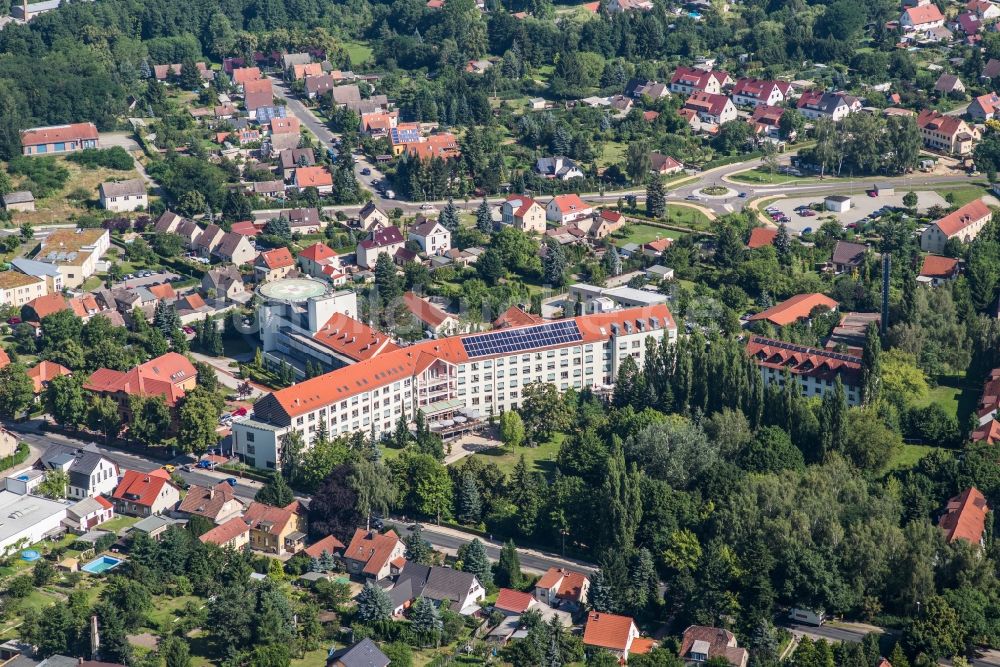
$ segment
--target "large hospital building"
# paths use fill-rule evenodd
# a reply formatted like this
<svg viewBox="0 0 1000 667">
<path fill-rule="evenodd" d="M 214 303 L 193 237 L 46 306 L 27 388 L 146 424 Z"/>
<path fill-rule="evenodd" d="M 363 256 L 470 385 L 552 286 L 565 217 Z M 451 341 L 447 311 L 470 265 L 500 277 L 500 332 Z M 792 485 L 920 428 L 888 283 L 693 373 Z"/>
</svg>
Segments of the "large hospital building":
<svg viewBox="0 0 1000 667">
<path fill-rule="evenodd" d="M 505 328 L 487 332 L 426 341 L 409 346 L 389 349 L 361 361 L 267 395 L 255 404 L 253 418 L 233 424 L 233 450 L 246 464 L 260 468 L 275 468 L 280 459 L 281 436 L 296 429 L 309 448 L 323 422 L 331 436 L 362 430 L 378 435 L 392 430 L 402 416 L 411 422 L 419 408 L 433 429 L 445 435 L 457 434 L 485 417 L 519 407 L 522 388 L 536 382 L 551 383 L 561 390 L 606 387 L 612 384 L 623 361 L 629 356 L 642 365 L 646 346 L 667 337 L 675 342 L 678 330 L 666 305 L 662 304 Z M 372 335 L 371 330 L 356 320 L 341 318 L 344 336 Z M 350 331 L 353 322 L 358 332 Z"/>
</svg>

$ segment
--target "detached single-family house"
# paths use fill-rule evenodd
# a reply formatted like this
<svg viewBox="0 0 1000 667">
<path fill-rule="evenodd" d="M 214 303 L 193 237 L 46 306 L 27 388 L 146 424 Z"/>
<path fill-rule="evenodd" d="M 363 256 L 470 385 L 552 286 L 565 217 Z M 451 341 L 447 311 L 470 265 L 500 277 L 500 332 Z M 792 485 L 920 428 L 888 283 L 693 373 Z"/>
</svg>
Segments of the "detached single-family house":
<svg viewBox="0 0 1000 667">
<path fill-rule="evenodd" d="M 536 583 L 533 592 L 535 599 L 551 607 L 558 608 L 567 607 L 572 610 L 581 609 L 587 603 L 590 584 L 589 578 L 583 573 L 562 568 L 551 567 Z"/>
<path fill-rule="evenodd" d="M 246 294 L 246 288 L 239 270 L 233 266 L 226 266 L 212 269 L 205 274 L 202 279 L 202 291 L 211 298 L 224 301 L 234 300 Z"/>
<path fill-rule="evenodd" d="M 322 242 L 317 242 L 298 253 L 296 260 L 301 273 L 317 278 L 324 278 L 333 281 L 333 276 L 342 274 L 341 265 L 339 257 L 335 251 Z"/>
<path fill-rule="evenodd" d="M 388 226 L 390 223 L 389 217 L 370 200 L 359 212 L 359 226 L 366 231 L 370 231 L 377 226 Z"/>
<path fill-rule="evenodd" d="M 82 499 L 67 509 L 67 516 L 63 523 L 73 532 L 85 533 L 114 518 L 114 509 L 113 504 L 102 496 L 95 496 Z"/>
<path fill-rule="evenodd" d="M 279 151 L 279 161 L 283 179 L 288 180 L 292 178 L 296 169 L 302 167 L 310 167 L 315 165 L 315 154 L 312 148 L 293 148 Z"/>
<path fill-rule="evenodd" d="M 952 543 L 958 540 L 964 540 L 974 545 L 982 546 L 986 523 L 986 519 L 989 508 L 986 500 L 982 493 L 975 487 L 971 487 L 949 500 L 938 523 L 940 529 L 944 531 L 947 542 Z"/>
<path fill-rule="evenodd" d="M 555 195 L 546 206 L 546 217 L 548 221 L 563 225 L 592 216 L 594 212 L 593 206 L 586 203 L 576 194 Z"/>
<path fill-rule="evenodd" d="M 964 243 L 968 243 L 975 239 L 992 216 L 992 212 L 982 199 L 976 199 L 962 207 L 929 225 L 921 234 L 920 240 L 921 250 L 936 254 L 942 254 L 946 244 L 951 238 L 957 238 Z"/>
<path fill-rule="evenodd" d="M 243 518 L 250 529 L 250 545 L 253 549 L 276 554 L 295 553 L 304 547 L 306 522 L 305 509 L 295 500 L 283 508 L 275 507 L 254 501 L 247 508 Z"/>
<path fill-rule="evenodd" d="M 317 166 L 312 167 L 302 167 L 296 168 L 293 176 L 295 185 L 301 192 L 310 187 L 315 187 L 320 194 L 333 193 L 333 182 L 331 173 L 325 167 Z"/>
<path fill-rule="evenodd" d="M 376 229 L 370 232 L 366 238 L 358 244 L 356 252 L 356 259 L 358 266 L 370 269 L 374 268 L 379 255 L 384 253 L 394 257 L 399 250 L 405 247 L 405 243 L 402 234 L 395 225 Z"/>
<path fill-rule="evenodd" d="M 370 638 L 366 638 L 352 646 L 330 651 L 325 667 L 388 667 L 391 661 Z"/>
<path fill-rule="evenodd" d="M 451 248 L 451 232 L 436 220 L 427 220 L 408 229 L 408 238 L 418 244 L 423 252 L 429 256 L 443 254 Z"/>
<path fill-rule="evenodd" d="M 421 597 L 439 604 L 448 601 L 452 609 L 464 615 L 469 615 L 479 610 L 478 601 L 486 597 L 485 590 L 475 575 L 446 567 L 421 565 L 407 560 L 403 565 L 394 587 L 399 586 L 407 587 L 412 600 Z"/>
<path fill-rule="evenodd" d="M 501 207 L 501 216 L 503 224 L 510 225 L 525 232 L 540 234 L 544 233 L 546 228 L 546 209 L 539 204 L 532 198 L 525 195 L 510 195 Z"/>
<path fill-rule="evenodd" d="M 204 257 L 209 257 L 221 241 L 225 233 L 218 225 L 211 223 L 196 237 L 191 248 Z"/>
<path fill-rule="evenodd" d="M 943 26 L 945 21 L 945 17 L 937 6 L 932 2 L 926 4 L 908 8 L 903 11 L 899 20 L 900 26 L 903 30 L 913 32 L 925 32 L 933 28 Z"/>
<path fill-rule="evenodd" d="M 404 293 L 404 304 L 410 312 L 423 326 L 426 331 L 436 337 L 456 332 L 459 322 L 456 317 L 444 311 L 411 291 Z"/>
<path fill-rule="evenodd" d="M 244 82 L 244 106 L 250 118 L 257 118 L 257 110 L 266 107 L 271 107 L 274 103 L 272 83 L 270 79 L 262 79 Z"/>
<path fill-rule="evenodd" d="M 399 569 L 403 566 L 406 549 L 405 545 L 396 533 L 390 530 L 383 534 L 359 528 L 355 532 L 343 556 L 346 569 L 350 575 L 361 576 L 378 581 L 390 576 L 392 563 L 396 562 Z"/>
<path fill-rule="evenodd" d="M 588 615 L 583 637 L 583 646 L 594 649 L 602 649 L 610 652 L 619 659 L 620 664 L 626 664 L 631 654 L 644 654 L 649 652 L 655 647 L 655 643 L 651 640 L 640 637 L 639 631 L 632 618 L 603 612 L 591 611 Z"/>
<path fill-rule="evenodd" d="M 850 272 L 860 267 L 864 262 L 869 250 L 867 245 L 840 240 L 836 244 L 833 251 L 831 262 L 833 266 L 835 273 L 839 274 Z"/>
<path fill-rule="evenodd" d="M 651 152 L 649 156 L 651 165 L 651 172 L 662 176 L 675 174 L 683 171 L 683 164 L 674 158 L 657 152 Z"/>
<path fill-rule="evenodd" d="M 574 161 L 562 156 L 557 156 L 553 157 L 544 157 L 536 159 L 536 173 L 547 178 L 562 180 L 568 180 L 572 178 L 582 178 L 584 175 Z"/>
<path fill-rule="evenodd" d="M 929 254 L 924 257 L 921 268 L 918 274 L 917 281 L 919 283 L 929 284 L 935 287 L 955 279 L 959 273 L 960 263 L 958 259 L 931 254 Z"/>
<path fill-rule="evenodd" d="M 739 647 L 735 636 L 727 630 L 704 626 L 689 626 L 683 633 L 680 651 L 680 656 L 689 667 L 696 667 L 702 665 L 711 659 L 724 659 L 733 667 L 747 667 L 749 655 L 747 650 Z"/>
<path fill-rule="evenodd" d="M 164 513 L 173 509 L 180 500 L 180 491 L 170 480 L 170 474 L 161 468 L 150 472 L 126 471 L 120 482 L 111 494 L 117 513 L 143 517 Z"/>
<path fill-rule="evenodd" d="M 997 113 L 1000 108 L 1000 95 L 994 92 L 991 92 L 974 98 L 968 107 L 967 112 L 972 120 L 980 123 L 997 118 Z"/>
<path fill-rule="evenodd" d="M 199 516 L 209 520 L 216 524 L 223 524 L 231 518 L 242 514 L 245 508 L 243 501 L 236 497 L 233 487 L 224 481 L 220 481 L 213 487 L 190 486 L 186 495 L 176 510 L 179 515 L 187 517 L 194 516 Z"/>
<path fill-rule="evenodd" d="M 265 282 L 284 278 L 295 266 L 295 261 L 290 252 L 285 246 L 264 252 L 257 257 L 254 263 L 254 270 L 259 282 Z"/>
<path fill-rule="evenodd" d="M 957 75 L 946 73 L 942 73 L 937 80 L 934 87 L 935 91 L 943 94 L 964 93 L 966 89 L 964 84 Z"/>
<path fill-rule="evenodd" d="M 122 181 L 101 183 L 99 187 L 99 200 L 101 207 L 109 211 L 120 212 L 134 211 L 148 207 L 148 199 L 145 181 L 139 178 Z"/>
<path fill-rule="evenodd" d="M 84 450 L 73 451 L 59 447 L 51 450 L 41 457 L 41 463 L 46 470 L 55 470 L 66 473 L 68 478 L 67 497 L 71 499 L 81 499 L 111 493 L 118 484 L 119 468 L 115 462 L 98 453 Z"/>
<path fill-rule="evenodd" d="M 51 381 L 57 377 L 73 374 L 69 369 L 55 362 L 47 360 L 42 360 L 35 365 L 28 369 L 27 374 L 32 381 L 34 386 L 34 392 L 36 396 L 42 393 L 48 386 Z"/>
</svg>

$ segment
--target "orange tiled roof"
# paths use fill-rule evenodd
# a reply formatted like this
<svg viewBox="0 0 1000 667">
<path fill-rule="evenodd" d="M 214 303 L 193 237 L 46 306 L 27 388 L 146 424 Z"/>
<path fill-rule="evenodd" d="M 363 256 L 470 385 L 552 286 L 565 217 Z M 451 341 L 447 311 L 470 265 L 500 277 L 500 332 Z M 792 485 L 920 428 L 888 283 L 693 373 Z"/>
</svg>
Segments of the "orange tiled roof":
<svg viewBox="0 0 1000 667">
<path fill-rule="evenodd" d="M 419 320 L 435 328 L 439 326 L 452 316 L 450 315 L 417 295 L 411 291 L 404 293 L 404 303 L 409 311 Z"/>
<path fill-rule="evenodd" d="M 289 250 L 285 246 L 261 253 L 260 258 L 261 262 L 269 269 L 275 269 L 289 267 L 294 265 L 294 261 Z"/>
<path fill-rule="evenodd" d="M 927 4 L 906 9 L 905 13 L 915 27 L 924 24 L 939 21 L 943 21 L 944 17 L 937 6 L 931 2 Z"/>
<path fill-rule="evenodd" d="M 27 374 L 32 380 L 34 385 L 34 392 L 38 395 L 44 388 L 46 383 L 57 377 L 71 374 L 70 370 L 59 364 L 48 360 L 43 360 L 33 367 L 28 369 Z"/>
<path fill-rule="evenodd" d="M 544 319 L 526 312 L 517 306 L 510 306 L 507 310 L 496 319 L 493 323 L 493 328 L 524 326 L 542 323 Z"/>
<path fill-rule="evenodd" d="M 191 378 L 197 376 L 197 371 L 187 358 L 175 352 L 170 352 L 144 363 L 126 372 L 103 368 L 97 369 L 84 384 L 84 389 L 104 393 L 122 392 L 130 395 L 135 394 L 145 396 L 163 396 L 168 405 L 174 406 L 185 394 L 182 384 Z"/>
<path fill-rule="evenodd" d="M 176 292 L 170 283 L 162 283 L 164 284 L 148 286 L 148 289 L 153 295 L 162 300 L 171 300 L 176 299 Z"/>
<path fill-rule="evenodd" d="M 228 543 L 236 537 L 249 531 L 250 528 L 242 517 L 234 517 L 203 534 L 198 538 L 202 543 L 213 544 L 218 546 L 222 546 Z"/>
<path fill-rule="evenodd" d="M 377 354 L 382 354 L 399 349 L 386 335 L 344 314 L 336 313 L 328 321 L 313 337 L 317 342 L 354 361 L 361 361 L 374 358 Z"/>
<path fill-rule="evenodd" d="M 519 614 L 527 610 L 533 604 L 534 600 L 532 594 L 505 588 L 501 588 L 494 606 L 498 609 Z"/>
<path fill-rule="evenodd" d="M 337 257 L 337 253 L 324 243 L 320 242 L 316 242 L 299 253 L 299 256 L 315 262 Z"/>
<path fill-rule="evenodd" d="M 578 195 L 574 194 L 556 195 L 553 200 L 557 208 L 564 214 L 583 211 L 592 207 L 584 202 Z"/>
<path fill-rule="evenodd" d="M 70 308 L 65 297 L 58 293 L 53 293 L 36 298 L 25 305 L 32 309 L 39 319 L 43 318 L 47 316 Z"/>
<path fill-rule="evenodd" d="M 385 565 L 399 542 L 399 536 L 391 530 L 383 534 L 359 528 L 355 532 L 349 545 L 344 552 L 344 558 L 365 563 L 364 573 L 373 575 L 378 573 Z"/>
<path fill-rule="evenodd" d="M 990 209 L 982 199 L 976 199 L 933 223 L 949 238 L 955 235 L 974 222 L 983 218 L 991 215 Z"/>
<path fill-rule="evenodd" d="M 453 364 L 469 360 L 461 340 L 483 334 L 471 334 L 421 342 L 405 348 L 398 348 L 389 342 L 379 354 L 372 352 L 357 363 L 272 393 L 261 400 L 276 403 L 287 416 L 294 417 L 357 394 L 407 378 L 411 378 L 438 360 Z M 612 324 L 621 328 L 641 320 L 652 329 L 654 318 L 659 329 L 676 327 L 673 318 L 666 304 L 574 317 L 584 343 L 610 340 Z M 315 341 L 331 346 L 326 337 L 344 339 L 342 327 L 355 332 L 357 339 L 350 345 L 360 345 L 362 335 L 373 335 L 367 326 L 339 313 L 332 318 L 326 327 L 314 336 Z"/>
<path fill-rule="evenodd" d="M 588 615 L 582 643 L 589 646 L 594 646 L 619 651 L 624 651 L 628 649 L 634 634 L 634 620 L 630 617 L 592 611 Z"/>
<path fill-rule="evenodd" d="M 87 139 L 97 140 L 99 136 L 96 126 L 91 122 L 35 128 L 28 129 L 21 132 L 21 142 L 23 146 L 29 146 L 70 141 L 81 141 Z"/>
<path fill-rule="evenodd" d="M 755 227 L 751 232 L 747 245 L 748 248 L 753 249 L 773 245 L 778 230 L 773 228 L 761 227 Z"/>
<path fill-rule="evenodd" d="M 249 504 L 242 520 L 251 528 L 279 536 L 285 529 L 299 508 L 298 501 L 294 501 L 288 506 L 281 508 L 254 501 Z"/>
<path fill-rule="evenodd" d="M 924 277 L 935 278 L 949 278 L 953 276 L 959 263 L 957 259 L 935 255 L 926 255 L 924 259 L 919 275 Z"/>
<path fill-rule="evenodd" d="M 750 317 L 750 321 L 766 320 L 778 326 L 785 326 L 809 317 L 810 312 L 817 306 L 823 306 L 832 310 L 839 306 L 838 302 L 820 293 L 807 293 L 794 296 L 772 307 Z"/>
<path fill-rule="evenodd" d="M 317 166 L 318 167 L 300 167 L 295 170 L 295 177 L 296 185 L 301 188 L 308 187 L 323 187 L 333 185 L 332 176 L 326 168 Z"/>
<path fill-rule="evenodd" d="M 329 556 L 345 549 L 345 545 L 334 536 L 330 535 L 325 537 L 304 549 L 305 554 L 313 558 L 320 558 L 325 551 Z"/>
<path fill-rule="evenodd" d="M 974 544 L 980 544 L 985 528 L 986 515 L 989 510 L 984 496 L 977 488 L 971 487 L 948 501 L 945 510 L 945 514 L 939 519 L 939 527 L 945 531 L 946 538 L 949 543 L 962 539 Z"/>
<path fill-rule="evenodd" d="M 164 486 L 170 484 L 168 473 L 161 468 L 150 472 L 142 472 L 130 470 L 125 471 L 124 475 L 112 494 L 113 498 L 147 507 L 151 507 L 162 490 Z"/>
</svg>

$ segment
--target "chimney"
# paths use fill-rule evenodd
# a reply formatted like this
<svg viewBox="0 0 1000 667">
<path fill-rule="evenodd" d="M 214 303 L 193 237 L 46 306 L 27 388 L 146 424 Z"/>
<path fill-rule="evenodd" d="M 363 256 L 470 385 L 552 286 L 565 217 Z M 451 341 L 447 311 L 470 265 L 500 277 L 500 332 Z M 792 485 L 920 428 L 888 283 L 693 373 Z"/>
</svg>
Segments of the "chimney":
<svg viewBox="0 0 1000 667">
<path fill-rule="evenodd" d="M 214 499 L 215 492 L 215 488 L 213 487 L 208 489 L 208 495 L 209 499 Z"/>
</svg>

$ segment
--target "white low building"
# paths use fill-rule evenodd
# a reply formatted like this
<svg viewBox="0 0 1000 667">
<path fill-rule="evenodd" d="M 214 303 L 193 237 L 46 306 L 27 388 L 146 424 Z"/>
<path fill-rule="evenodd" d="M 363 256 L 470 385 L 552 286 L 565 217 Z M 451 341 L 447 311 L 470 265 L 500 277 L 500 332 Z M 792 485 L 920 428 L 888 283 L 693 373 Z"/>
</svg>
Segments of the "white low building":
<svg viewBox="0 0 1000 667">
<path fill-rule="evenodd" d="M 9 555 L 18 550 L 41 541 L 48 536 L 63 532 L 61 525 L 67 514 L 69 504 L 32 495 L 20 494 L 5 490 L 0 492 L 0 554 Z"/>
<path fill-rule="evenodd" d="M 148 199 L 145 182 L 139 178 L 122 181 L 102 183 L 99 187 L 99 198 L 102 208 L 116 212 L 129 212 L 148 208 Z"/>
</svg>

